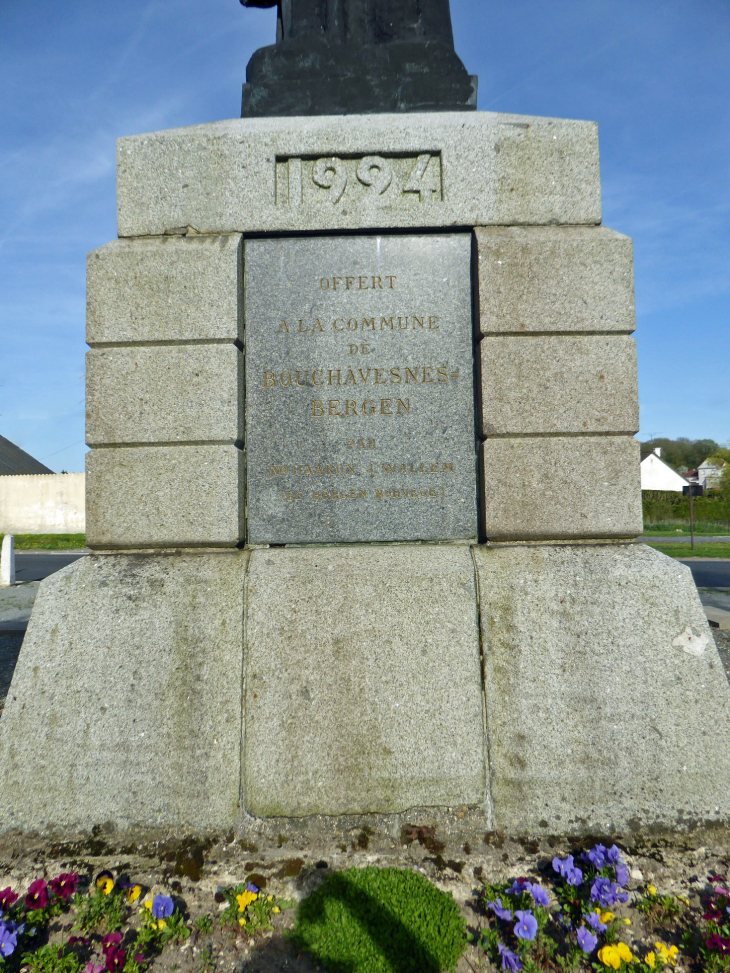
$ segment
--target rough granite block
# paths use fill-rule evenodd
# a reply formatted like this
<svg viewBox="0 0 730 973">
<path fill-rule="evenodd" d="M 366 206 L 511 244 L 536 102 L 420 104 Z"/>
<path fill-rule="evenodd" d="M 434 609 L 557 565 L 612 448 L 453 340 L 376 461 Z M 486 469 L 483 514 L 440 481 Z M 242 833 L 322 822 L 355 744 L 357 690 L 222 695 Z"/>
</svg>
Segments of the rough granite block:
<svg viewBox="0 0 730 973">
<path fill-rule="evenodd" d="M 86 457 L 87 494 L 87 544 L 92 548 L 145 548 L 191 546 L 235 547 L 244 537 L 243 508 L 243 451 L 233 446 L 145 446 L 92 449 Z"/>
<path fill-rule="evenodd" d="M 480 326 L 483 334 L 534 332 L 634 332 L 635 323 L 632 240 L 605 227 L 491 227 L 476 230 L 478 254 Z"/>
<path fill-rule="evenodd" d="M 243 324 L 241 306 L 242 286 L 241 239 L 239 235 L 194 237 L 171 236 L 136 240 L 115 240 L 90 253 L 87 259 L 87 343 L 91 345 L 122 342 L 217 340 L 241 341 Z"/>
<path fill-rule="evenodd" d="M 239 803 L 244 572 L 248 555 L 242 552 L 212 554 L 87 556 L 47 578 L 41 585 L 0 725 L 0 830 L 63 834 L 91 831 L 94 825 L 112 823 L 119 827 L 174 827 L 208 832 L 234 827 Z"/>
<path fill-rule="evenodd" d="M 627 336 L 519 336 L 487 336 L 480 343 L 482 390 L 482 431 L 484 436 L 575 433 L 636 433 L 639 428 L 638 380 L 635 341 Z"/>
<path fill-rule="evenodd" d="M 485 653 L 485 683 L 491 782 L 496 829 L 509 834 L 621 833 L 643 831 L 656 824 L 682 829 L 696 823 L 728 823 L 730 812 L 730 689 L 688 567 L 642 545 L 541 546 L 533 547 L 481 548 L 476 552 Z"/>
<path fill-rule="evenodd" d="M 634 438 L 619 436 L 575 436 L 569 437 L 488 438 L 483 445 L 485 500 L 485 529 L 488 540 L 636 537 L 643 531 L 643 519 L 640 480 L 640 445 Z"/>
<path fill-rule="evenodd" d="M 246 590 L 245 748 L 244 753 L 245 809 L 256 817 L 400 811 L 413 807 L 484 803 L 486 787 L 480 661 L 474 567 L 469 547 L 442 546 L 375 546 L 261 550 L 252 552 Z"/>
<path fill-rule="evenodd" d="M 194 443 L 198 442 L 237 443 L 243 439 L 243 356 L 235 345 L 209 345 L 116 347 L 90 350 L 86 357 L 86 444 Z"/>
<path fill-rule="evenodd" d="M 597 124 L 590 122 L 479 112 L 419 113 L 279 118 L 243 118 L 125 138 L 118 142 L 118 226 L 120 237 L 159 234 L 189 225 L 200 233 L 460 226 L 499 224 L 598 224 L 601 218 Z"/>
</svg>

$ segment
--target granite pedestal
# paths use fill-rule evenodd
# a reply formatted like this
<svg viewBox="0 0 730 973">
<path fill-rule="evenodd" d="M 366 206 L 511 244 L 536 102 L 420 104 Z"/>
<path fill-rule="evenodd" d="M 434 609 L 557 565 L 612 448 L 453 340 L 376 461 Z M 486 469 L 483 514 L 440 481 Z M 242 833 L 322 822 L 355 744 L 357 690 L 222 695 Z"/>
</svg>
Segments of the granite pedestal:
<svg viewBox="0 0 730 973">
<path fill-rule="evenodd" d="M 308 821 L 313 815 L 394 815 L 469 806 L 482 828 L 521 833 L 593 833 L 730 823 L 730 691 L 688 570 L 635 542 L 642 529 L 631 240 L 601 226 L 598 138 L 594 123 L 481 112 L 306 118 L 251 118 L 122 139 L 119 144 L 119 239 L 88 255 L 87 541 L 94 554 L 43 582 L 0 725 L 0 831 L 87 832 L 96 827 L 244 833 L 252 820 Z"/>
</svg>

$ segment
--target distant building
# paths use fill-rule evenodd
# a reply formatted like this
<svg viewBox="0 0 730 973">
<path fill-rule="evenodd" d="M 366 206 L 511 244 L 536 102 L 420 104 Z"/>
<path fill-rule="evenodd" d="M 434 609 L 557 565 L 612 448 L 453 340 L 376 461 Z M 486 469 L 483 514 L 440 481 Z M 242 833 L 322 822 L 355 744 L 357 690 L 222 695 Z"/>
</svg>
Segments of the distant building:
<svg viewBox="0 0 730 973">
<path fill-rule="evenodd" d="M 641 488 L 643 490 L 683 492 L 690 482 L 674 470 L 661 459 L 661 448 L 656 448 L 655 450 L 643 456 L 640 467 L 641 473 Z"/>
<path fill-rule="evenodd" d="M 718 465 L 706 459 L 698 468 L 697 473 L 699 482 L 705 490 L 719 488 L 721 484 L 722 472 L 725 464 Z"/>
<path fill-rule="evenodd" d="M 0 476 L 9 475 L 40 474 L 50 474 L 54 472 L 20 448 L 4 437 L 0 436 Z"/>
</svg>

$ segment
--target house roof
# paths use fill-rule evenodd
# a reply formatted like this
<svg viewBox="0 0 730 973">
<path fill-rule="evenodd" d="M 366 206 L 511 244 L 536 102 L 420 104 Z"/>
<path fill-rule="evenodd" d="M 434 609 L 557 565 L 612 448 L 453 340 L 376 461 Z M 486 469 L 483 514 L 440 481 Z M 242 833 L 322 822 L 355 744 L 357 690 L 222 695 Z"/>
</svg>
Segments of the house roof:
<svg viewBox="0 0 730 973">
<path fill-rule="evenodd" d="M 0 475 L 45 474 L 50 474 L 54 472 L 12 442 L 0 435 Z"/>
</svg>

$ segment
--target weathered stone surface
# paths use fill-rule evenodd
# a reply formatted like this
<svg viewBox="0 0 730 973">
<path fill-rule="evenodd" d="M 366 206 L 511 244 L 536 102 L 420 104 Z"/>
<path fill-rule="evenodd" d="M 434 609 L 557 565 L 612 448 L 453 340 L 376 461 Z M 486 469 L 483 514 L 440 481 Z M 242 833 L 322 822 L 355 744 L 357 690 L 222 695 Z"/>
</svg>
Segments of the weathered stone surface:
<svg viewBox="0 0 730 973">
<path fill-rule="evenodd" d="M 243 356 L 234 344 L 196 345 L 181 346 L 142 346 L 93 349 L 86 355 L 86 444 L 193 443 L 200 442 L 237 443 L 243 440 Z"/>
<path fill-rule="evenodd" d="M 90 253 L 87 259 L 87 342 L 91 345 L 120 342 L 218 340 L 240 340 L 242 336 L 242 316 L 240 305 L 242 286 L 241 239 L 239 235 L 197 237 L 168 236 L 149 239 L 113 241 Z"/>
<path fill-rule="evenodd" d="M 247 290 L 246 295 L 247 482 L 248 536 L 252 543 L 284 543 L 477 538 L 477 522 L 473 392 L 473 361 L 469 234 L 260 240 L 246 241 Z"/>
<path fill-rule="evenodd" d="M 505 336 L 498 335 L 483 338 L 480 345 L 482 389 L 482 431 L 484 435 L 559 433 L 636 433 L 639 428 L 638 380 L 635 341 L 627 336 L 541 336 L 529 335 Z"/>
<path fill-rule="evenodd" d="M 637 537 L 643 529 L 643 520 L 639 470 L 640 448 L 636 439 L 619 436 L 575 436 L 569 437 L 489 438 L 483 445 L 486 534 L 489 540 L 521 539 Z"/>
<path fill-rule="evenodd" d="M 483 803 L 486 785 L 481 682 L 474 568 L 469 548 L 444 545 L 265 550 L 252 552 L 246 591 L 246 722 L 244 760 L 245 808 L 255 816 L 394 812 L 417 806 Z"/>
<path fill-rule="evenodd" d="M 92 548 L 144 548 L 190 546 L 234 546 L 244 538 L 243 507 L 243 452 L 234 446 L 151 446 L 94 449 L 87 454 L 87 544 Z"/>
<path fill-rule="evenodd" d="M 634 332 L 635 325 L 632 240 L 605 227 L 491 227 L 476 231 L 478 253 L 480 324 L 483 334 L 534 332 Z"/>
<path fill-rule="evenodd" d="M 730 689 L 688 568 L 642 545 L 545 546 L 481 548 L 476 552 L 485 650 L 485 682 L 491 782 L 496 828 L 507 833 L 615 833 L 662 824 L 672 827 L 730 819 Z"/>
<path fill-rule="evenodd" d="M 235 826 L 239 801 L 244 570 L 248 555 L 240 551 L 215 554 L 87 556 L 42 582 L 0 725 L 0 829 L 67 833 L 110 822 L 121 828 L 136 826 L 176 826 L 209 832 Z"/>
<path fill-rule="evenodd" d="M 597 224 L 601 217 L 597 130 L 596 123 L 479 112 L 454 112 L 231 120 L 121 139 L 118 148 L 118 221 L 120 237 L 157 234 L 188 225 L 203 233 L 456 226 L 499 224 Z"/>
</svg>

